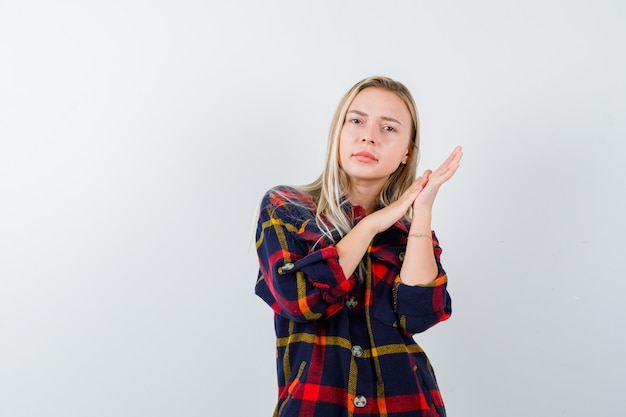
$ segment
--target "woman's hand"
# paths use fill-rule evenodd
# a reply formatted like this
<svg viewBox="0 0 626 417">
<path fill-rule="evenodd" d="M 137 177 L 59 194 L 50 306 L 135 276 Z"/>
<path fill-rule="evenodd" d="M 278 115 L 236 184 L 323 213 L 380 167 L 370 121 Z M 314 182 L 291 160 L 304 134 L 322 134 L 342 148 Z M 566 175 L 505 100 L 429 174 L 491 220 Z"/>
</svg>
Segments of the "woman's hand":
<svg viewBox="0 0 626 417">
<path fill-rule="evenodd" d="M 458 168 L 462 155 L 461 146 L 455 148 L 453 152 L 441 166 L 434 171 L 426 170 L 423 175 L 415 179 L 411 186 L 394 202 L 383 208 L 367 216 L 364 220 L 372 230 L 376 234 L 386 230 L 405 215 L 410 207 L 421 212 L 427 210 L 431 210 L 437 193 L 442 184 L 451 178 Z"/>
<path fill-rule="evenodd" d="M 428 181 L 427 177 L 418 177 L 411 185 L 397 200 L 385 207 L 367 216 L 364 220 L 365 221 L 374 225 L 374 231 L 376 234 L 386 230 L 405 215 L 410 207 L 413 205 L 416 198 L 422 191 L 425 185 Z"/>
<path fill-rule="evenodd" d="M 441 186 L 451 178 L 455 173 L 460 165 L 460 161 L 463 155 L 461 146 L 457 146 L 447 159 L 434 171 L 426 170 L 422 177 L 424 183 L 421 190 L 415 197 L 413 201 L 413 210 L 418 211 L 431 210 L 436 196 Z"/>
</svg>

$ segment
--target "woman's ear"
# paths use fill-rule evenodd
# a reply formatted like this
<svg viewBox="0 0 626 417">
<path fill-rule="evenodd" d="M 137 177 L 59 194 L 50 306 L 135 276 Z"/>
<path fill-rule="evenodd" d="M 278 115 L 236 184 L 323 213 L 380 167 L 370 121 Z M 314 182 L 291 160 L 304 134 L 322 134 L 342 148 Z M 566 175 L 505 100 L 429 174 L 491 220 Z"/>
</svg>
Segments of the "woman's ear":
<svg viewBox="0 0 626 417">
<path fill-rule="evenodd" d="M 407 149 L 406 153 L 405 154 L 402 159 L 402 164 L 406 164 L 410 158 L 411 154 L 410 149 Z"/>
</svg>

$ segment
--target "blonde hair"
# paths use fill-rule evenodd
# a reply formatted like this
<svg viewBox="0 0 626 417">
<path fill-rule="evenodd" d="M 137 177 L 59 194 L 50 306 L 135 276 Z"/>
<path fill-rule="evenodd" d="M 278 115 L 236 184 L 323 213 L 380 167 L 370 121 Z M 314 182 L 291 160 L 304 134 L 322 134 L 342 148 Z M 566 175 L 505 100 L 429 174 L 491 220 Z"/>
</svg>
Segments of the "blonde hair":
<svg viewBox="0 0 626 417">
<path fill-rule="evenodd" d="M 345 202 L 346 192 L 350 190 L 350 178 L 341 167 L 339 161 L 339 141 L 341 132 L 347 112 L 354 98 L 364 89 L 372 87 L 381 88 L 395 93 L 406 105 L 411 115 L 413 126 L 409 149 L 409 155 L 406 164 L 401 164 L 390 176 L 380 192 L 378 199 L 379 206 L 384 207 L 398 199 L 403 192 L 412 184 L 416 175 L 419 152 L 419 121 L 417 109 L 411 93 L 403 84 L 388 77 L 373 76 L 362 80 L 354 85 L 343 97 L 338 106 L 331 123 L 329 134 L 325 167 L 322 173 L 316 180 L 309 184 L 296 187 L 299 191 L 308 195 L 317 203 L 316 222 L 328 239 L 333 240 L 332 234 L 335 230 L 341 238 L 353 228 L 352 222 L 341 205 Z M 410 218 L 407 211 L 406 219 Z"/>
</svg>

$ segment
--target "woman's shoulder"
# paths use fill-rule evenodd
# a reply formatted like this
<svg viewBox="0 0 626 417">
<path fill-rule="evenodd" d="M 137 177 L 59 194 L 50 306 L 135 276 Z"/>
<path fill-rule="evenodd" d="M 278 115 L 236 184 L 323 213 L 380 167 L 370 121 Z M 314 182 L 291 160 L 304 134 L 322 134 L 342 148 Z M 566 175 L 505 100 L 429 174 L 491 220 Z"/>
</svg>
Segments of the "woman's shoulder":
<svg viewBox="0 0 626 417">
<path fill-rule="evenodd" d="M 311 196 L 294 186 L 282 185 L 278 185 L 267 190 L 264 195 L 262 201 L 262 207 L 272 207 L 275 209 L 285 209 L 291 212 L 304 213 L 315 213 L 316 209 L 316 205 Z"/>
</svg>

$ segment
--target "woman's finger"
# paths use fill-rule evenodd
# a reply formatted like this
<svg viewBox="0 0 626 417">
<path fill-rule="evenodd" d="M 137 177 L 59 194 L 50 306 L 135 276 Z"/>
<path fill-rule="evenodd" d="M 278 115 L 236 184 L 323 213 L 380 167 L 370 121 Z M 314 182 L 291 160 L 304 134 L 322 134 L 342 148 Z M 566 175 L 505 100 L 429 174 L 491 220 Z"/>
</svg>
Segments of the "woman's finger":
<svg viewBox="0 0 626 417">
<path fill-rule="evenodd" d="M 462 156 L 461 146 L 455 148 L 455 149 L 442 165 L 433 173 L 433 180 L 442 179 L 441 183 L 442 183 L 449 179 L 454 173 L 458 169 L 460 160 Z"/>
</svg>

